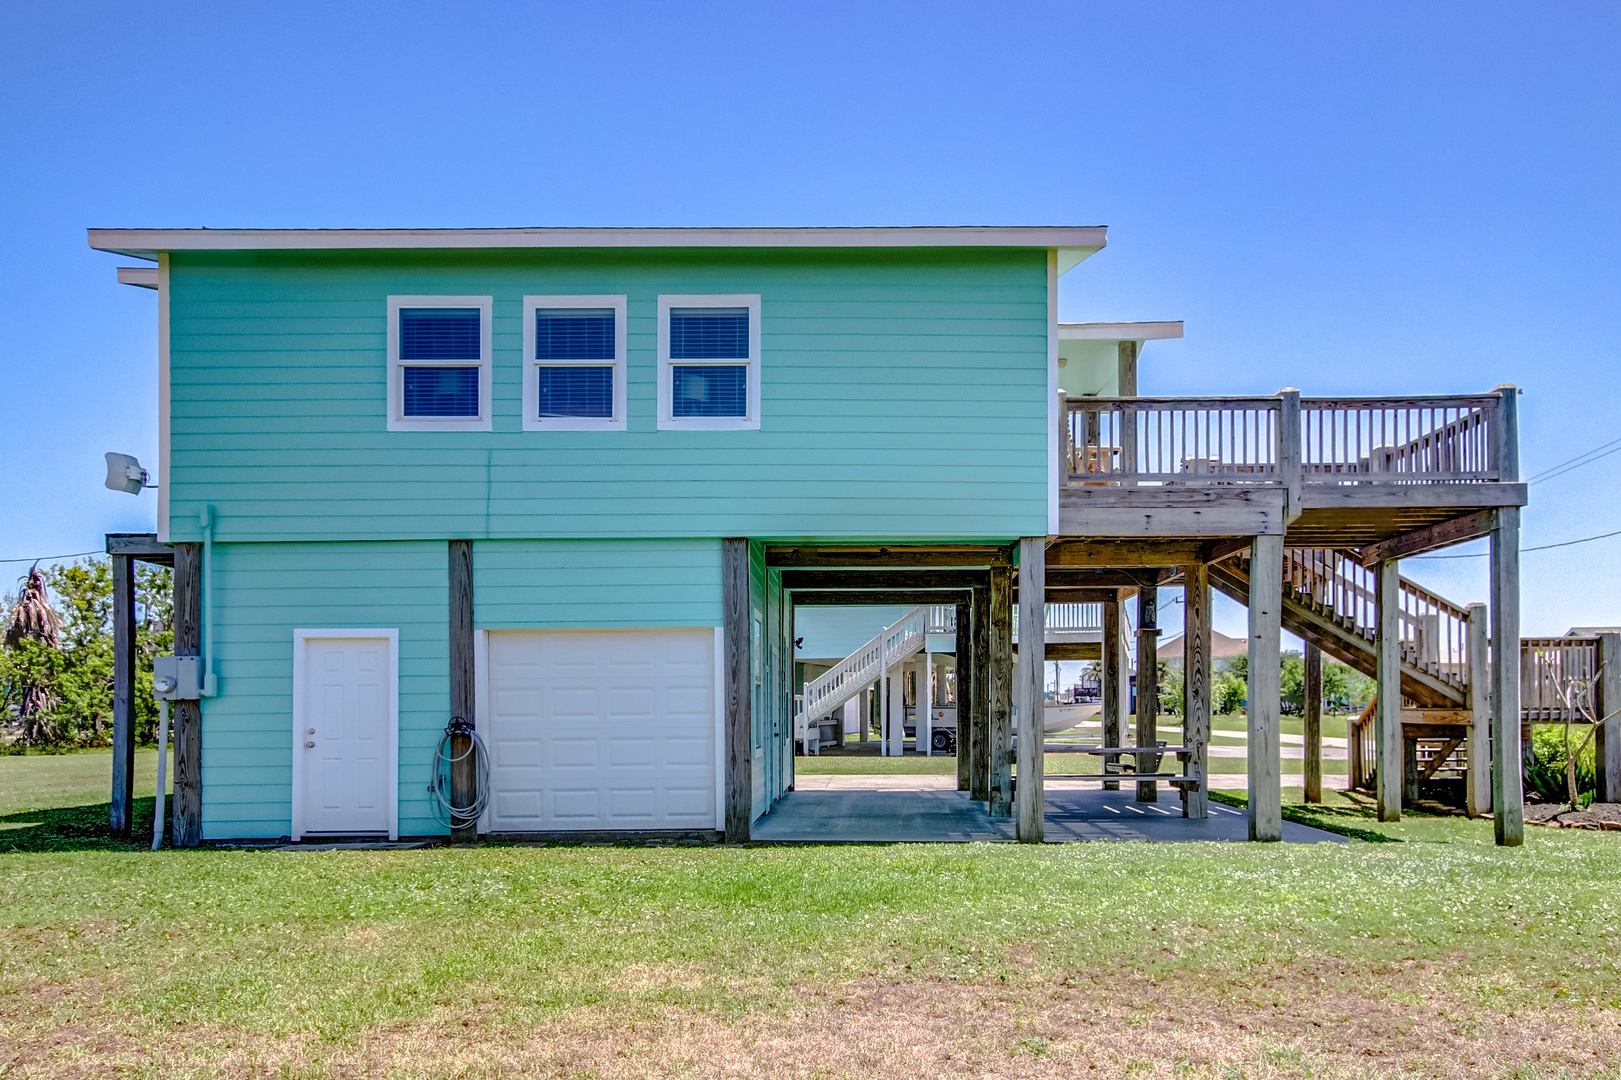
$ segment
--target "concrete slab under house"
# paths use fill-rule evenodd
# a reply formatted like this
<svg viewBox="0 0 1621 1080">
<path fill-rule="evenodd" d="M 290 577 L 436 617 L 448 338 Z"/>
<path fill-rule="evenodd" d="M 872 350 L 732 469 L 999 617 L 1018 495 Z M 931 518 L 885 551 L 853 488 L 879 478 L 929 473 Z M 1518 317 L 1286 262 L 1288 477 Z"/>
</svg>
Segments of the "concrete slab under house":
<svg viewBox="0 0 1621 1080">
<path fill-rule="evenodd" d="M 1521 840 L 1521 739 L 1516 402 L 1512 386 L 1440 397 L 1142 396 L 1137 385 L 1146 342 L 1181 337 L 1181 323 L 1060 324 L 1058 278 L 1105 248 L 1103 227 L 344 230 L 92 229 L 91 247 L 139 261 L 117 279 L 156 292 L 160 439 L 155 536 L 111 536 L 119 627 L 131 620 L 130 561 L 169 560 L 175 568 L 176 654 L 196 658 L 197 688 L 175 702 L 175 842 L 443 839 L 1082 839 L 1114 835 L 1297 838 L 1281 817 L 1278 653 L 1284 628 L 1308 642 L 1308 673 L 1324 652 L 1377 678 L 1377 707 L 1352 725 L 1351 782 L 1371 788 L 1386 819 L 1436 775 L 1459 774 L 1472 811 L 1495 813 L 1501 843 Z M 1209 801 L 1212 589 L 1249 609 L 1248 809 L 1239 818 Z M 867 738 L 877 753 L 953 755 L 946 788 L 823 797 L 795 783 L 800 754 Z M 1400 577 L 1398 559 L 1480 537 L 1491 538 L 1491 605 L 1457 605 Z M 1165 739 L 1153 666 L 1161 588 L 1184 591 L 1186 710 Z M 125 634 L 117 668 L 114 821 L 128 829 L 133 667 Z M 1096 679 L 1054 694 L 1045 683 L 1047 660 L 1095 661 Z M 1307 707 L 1305 785 L 1321 787 L 1321 720 Z M 1586 637 L 1544 647 L 1563 658 Z"/>
</svg>

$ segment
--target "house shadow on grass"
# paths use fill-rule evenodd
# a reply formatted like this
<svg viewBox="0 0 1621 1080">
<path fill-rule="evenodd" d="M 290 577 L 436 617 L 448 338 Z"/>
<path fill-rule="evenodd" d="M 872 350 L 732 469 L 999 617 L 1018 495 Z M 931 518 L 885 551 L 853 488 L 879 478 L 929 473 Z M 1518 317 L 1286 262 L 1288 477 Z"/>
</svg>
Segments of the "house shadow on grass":
<svg viewBox="0 0 1621 1080">
<path fill-rule="evenodd" d="M 1360 792 L 1335 792 L 1336 802 L 1328 805 L 1285 803 L 1282 807 L 1282 815 L 1285 820 L 1365 841 L 1401 843 L 1401 838 L 1366 827 L 1377 822 L 1376 801 Z M 1234 792 L 1211 791 L 1209 798 L 1236 807 L 1247 807 L 1247 796 Z"/>
<path fill-rule="evenodd" d="M 37 810 L 24 810 L 0 816 L 0 853 L 86 851 L 132 851 L 150 849 L 155 798 L 147 797 L 134 800 L 132 836 L 127 840 L 114 839 L 109 832 L 109 803 L 101 803 Z"/>
</svg>

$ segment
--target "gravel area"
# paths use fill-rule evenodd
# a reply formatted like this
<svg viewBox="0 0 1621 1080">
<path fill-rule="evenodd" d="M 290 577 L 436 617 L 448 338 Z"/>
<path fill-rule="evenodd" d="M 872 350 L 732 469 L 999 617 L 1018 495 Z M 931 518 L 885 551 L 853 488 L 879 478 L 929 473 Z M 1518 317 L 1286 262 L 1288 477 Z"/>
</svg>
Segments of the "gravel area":
<svg viewBox="0 0 1621 1080">
<path fill-rule="evenodd" d="M 1527 803 L 1524 808 L 1525 820 L 1528 824 L 1537 824 L 1555 827 L 1597 829 L 1609 831 L 1621 831 L 1621 803 L 1602 803 L 1594 802 L 1586 810 L 1571 812 L 1563 803 Z"/>
</svg>

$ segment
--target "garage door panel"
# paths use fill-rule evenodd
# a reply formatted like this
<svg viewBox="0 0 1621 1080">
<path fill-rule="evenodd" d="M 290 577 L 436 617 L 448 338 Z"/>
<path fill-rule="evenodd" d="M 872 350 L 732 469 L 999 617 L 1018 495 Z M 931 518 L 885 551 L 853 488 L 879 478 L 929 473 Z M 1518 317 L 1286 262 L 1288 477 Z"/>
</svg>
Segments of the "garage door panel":
<svg viewBox="0 0 1621 1080">
<path fill-rule="evenodd" d="M 490 631 L 488 645 L 492 797 L 486 827 L 492 830 L 707 828 L 715 826 L 713 630 L 677 631 Z"/>
</svg>

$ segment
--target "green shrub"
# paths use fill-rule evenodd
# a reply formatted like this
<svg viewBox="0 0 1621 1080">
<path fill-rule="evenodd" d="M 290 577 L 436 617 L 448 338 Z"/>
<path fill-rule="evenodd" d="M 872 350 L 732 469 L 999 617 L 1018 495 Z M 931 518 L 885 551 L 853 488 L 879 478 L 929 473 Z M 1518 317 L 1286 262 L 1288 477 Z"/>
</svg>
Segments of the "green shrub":
<svg viewBox="0 0 1621 1080">
<path fill-rule="evenodd" d="M 1568 800 L 1565 735 L 1564 725 L 1536 725 L 1532 731 L 1532 753 L 1525 777 L 1525 786 L 1551 802 L 1564 802 Z M 1593 744 L 1589 743 L 1579 755 L 1576 764 L 1576 778 L 1579 801 L 1582 806 L 1590 804 L 1596 792 L 1596 768 Z M 1571 730 L 1571 748 L 1579 747 L 1588 734 L 1587 726 L 1578 726 Z"/>
</svg>

